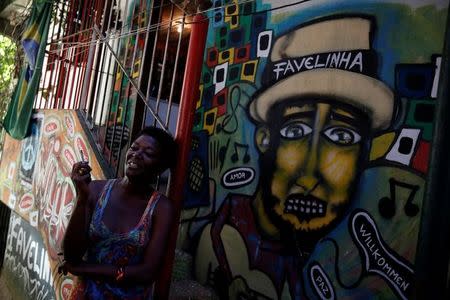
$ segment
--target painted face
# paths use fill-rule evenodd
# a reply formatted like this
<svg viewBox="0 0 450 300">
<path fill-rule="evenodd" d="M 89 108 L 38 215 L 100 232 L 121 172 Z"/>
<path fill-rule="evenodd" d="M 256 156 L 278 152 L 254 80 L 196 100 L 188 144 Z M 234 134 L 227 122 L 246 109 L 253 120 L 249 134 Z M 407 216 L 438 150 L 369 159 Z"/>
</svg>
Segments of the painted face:
<svg viewBox="0 0 450 300">
<path fill-rule="evenodd" d="M 275 214 L 294 227 L 296 231 L 311 233 L 325 230 L 345 213 L 345 209 L 349 203 L 355 180 L 364 137 L 362 124 L 356 113 L 325 103 L 317 103 L 304 105 L 295 105 L 285 108 L 281 111 L 281 121 L 276 130 L 270 130 L 270 140 L 276 139 L 280 142 L 268 147 L 273 147 L 273 176 L 268 185 L 271 197 L 275 200 L 273 209 Z"/>
<path fill-rule="evenodd" d="M 135 140 L 128 150 L 126 156 L 125 173 L 128 177 L 145 176 L 153 176 L 159 173 L 160 167 L 161 156 L 161 152 L 159 144 L 153 137 L 146 135 L 141 135 Z"/>
</svg>

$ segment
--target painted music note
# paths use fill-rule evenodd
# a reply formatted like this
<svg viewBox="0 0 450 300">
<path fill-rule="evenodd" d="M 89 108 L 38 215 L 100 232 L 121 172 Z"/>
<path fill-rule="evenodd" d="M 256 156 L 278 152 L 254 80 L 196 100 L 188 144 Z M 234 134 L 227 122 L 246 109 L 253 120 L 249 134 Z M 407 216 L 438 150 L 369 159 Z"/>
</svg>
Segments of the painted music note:
<svg viewBox="0 0 450 300">
<path fill-rule="evenodd" d="M 218 123 L 216 127 L 217 133 L 223 132 L 227 134 L 232 134 L 236 132 L 238 128 L 239 123 L 237 115 L 237 110 L 240 105 L 241 92 L 240 87 L 236 86 L 231 89 L 231 91 L 229 99 L 230 103 L 230 110 L 221 123 Z"/>
<path fill-rule="evenodd" d="M 220 147 L 218 156 L 219 156 L 220 167 L 220 171 L 222 171 L 222 167 L 223 168 L 226 156 L 230 142 L 230 138 L 229 138 L 225 146 Z"/>
<path fill-rule="evenodd" d="M 249 147 L 248 144 L 244 144 L 236 142 L 234 142 L 234 152 L 231 157 L 231 161 L 234 163 L 236 163 L 239 159 L 239 153 L 238 149 L 244 149 L 245 152 L 242 159 L 243 163 L 248 163 L 250 160 L 250 154 L 249 156 L 248 151 Z"/>
<path fill-rule="evenodd" d="M 397 180 L 393 178 L 389 178 L 390 190 L 390 197 L 384 197 L 379 200 L 378 206 L 380 214 L 385 218 L 390 219 L 395 215 L 396 211 L 396 187 L 404 188 L 410 190 L 408 197 L 404 206 L 404 211 L 407 216 L 412 217 L 416 216 L 419 211 L 418 205 L 413 203 L 414 197 L 419 188 L 419 185 L 413 185 L 403 182 Z"/>
<path fill-rule="evenodd" d="M 210 141 L 209 146 L 209 155 L 208 153 L 209 160 L 210 172 L 215 171 L 218 167 L 221 172 L 224 166 L 224 165 L 230 142 L 230 138 L 229 137 L 225 145 L 220 146 L 220 142 L 218 140 L 214 141 Z"/>
</svg>

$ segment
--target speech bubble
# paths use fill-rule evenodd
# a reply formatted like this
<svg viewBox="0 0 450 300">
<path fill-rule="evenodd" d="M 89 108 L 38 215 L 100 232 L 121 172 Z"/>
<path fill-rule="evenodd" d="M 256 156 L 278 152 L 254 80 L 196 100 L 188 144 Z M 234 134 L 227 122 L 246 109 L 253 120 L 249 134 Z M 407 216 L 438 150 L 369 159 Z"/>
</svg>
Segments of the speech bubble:
<svg viewBox="0 0 450 300">
<path fill-rule="evenodd" d="M 376 274 L 382 277 L 400 299 L 408 299 L 412 294 L 414 278 L 414 271 L 407 261 L 399 255 L 386 244 L 382 238 L 379 232 L 375 222 L 369 214 L 363 210 L 357 210 L 351 214 L 349 221 L 350 233 L 360 252 L 364 256 L 363 263 L 366 272 L 370 274 Z"/>
<path fill-rule="evenodd" d="M 322 268 L 318 263 L 314 261 L 309 265 L 309 271 L 310 279 L 316 292 L 320 299 L 325 300 L 332 300 L 336 299 L 333 285 L 332 285 L 330 280 Z"/>
<path fill-rule="evenodd" d="M 241 167 L 237 168 L 234 168 L 229 170 L 223 175 L 222 179 L 222 183 L 224 187 L 234 189 L 244 186 L 252 182 L 255 176 L 255 172 L 252 168 L 246 167 Z"/>
</svg>

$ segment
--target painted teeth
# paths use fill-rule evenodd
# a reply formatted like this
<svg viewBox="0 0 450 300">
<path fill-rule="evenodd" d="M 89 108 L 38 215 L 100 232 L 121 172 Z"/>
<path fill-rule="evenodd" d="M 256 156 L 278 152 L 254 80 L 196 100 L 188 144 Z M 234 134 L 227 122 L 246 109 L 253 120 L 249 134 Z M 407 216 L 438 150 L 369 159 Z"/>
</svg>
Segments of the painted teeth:
<svg viewBox="0 0 450 300">
<path fill-rule="evenodd" d="M 308 200 L 292 199 L 292 198 L 287 200 L 286 207 L 286 212 L 288 213 L 292 213 L 299 212 L 304 214 L 317 215 L 323 215 L 326 210 L 326 203 L 313 200 Z"/>
<path fill-rule="evenodd" d="M 315 207 L 320 209 L 321 207 L 323 210 L 323 206 L 325 206 L 321 203 L 317 203 L 316 201 L 307 201 L 295 199 L 289 199 L 287 202 L 287 204 L 292 205 L 296 205 L 300 204 L 300 206 L 311 207 Z"/>
</svg>

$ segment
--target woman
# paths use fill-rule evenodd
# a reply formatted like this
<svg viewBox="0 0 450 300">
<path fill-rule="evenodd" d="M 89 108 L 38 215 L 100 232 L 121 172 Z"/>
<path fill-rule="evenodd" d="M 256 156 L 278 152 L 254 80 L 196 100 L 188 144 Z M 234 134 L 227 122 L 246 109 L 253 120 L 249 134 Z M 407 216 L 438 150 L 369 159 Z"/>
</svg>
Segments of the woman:
<svg viewBox="0 0 450 300">
<path fill-rule="evenodd" d="M 154 190 L 152 186 L 158 175 L 168 168 L 172 168 L 176 160 L 176 144 L 171 136 L 159 128 L 148 127 L 143 129 L 126 154 L 125 176 L 119 179 L 91 181 L 89 163 L 84 161 L 74 164 L 71 177 L 77 189 L 77 203 L 66 231 L 63 244 L 65 262 L 61 271 L 71 273 L 80 277 L 72 293 L 71 299 L 152 299 L 152 284 L 156 278 L 165 253 L 170 229 L 174 213 L 172 203 L 165 196 Z"/>
</svg>

